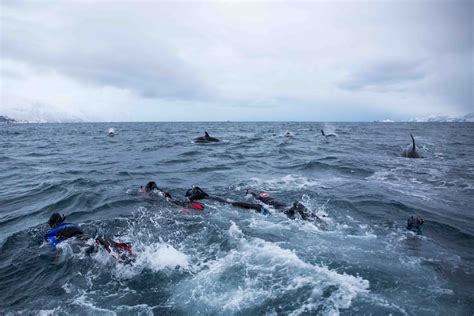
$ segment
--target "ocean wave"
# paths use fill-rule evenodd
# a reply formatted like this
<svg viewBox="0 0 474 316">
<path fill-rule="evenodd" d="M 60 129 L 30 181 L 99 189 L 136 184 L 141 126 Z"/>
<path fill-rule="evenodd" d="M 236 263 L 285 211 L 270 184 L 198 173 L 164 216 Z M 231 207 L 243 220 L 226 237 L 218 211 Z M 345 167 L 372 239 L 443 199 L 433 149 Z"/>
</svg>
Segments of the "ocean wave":
<svg viewBox="0 0 474 316">
<path fill-rule="evenodd" d="M 335 123 L 325 127 L 320 123 L 205 123 L 118 123 L 113 125 L 121 133 L 113 139 L 104 135 L 110 124 L 61 124 L 0 126 L 2 137 L 0 203 L 0 308 L 2 312 L 31 314 L 60 312 L 74 314 L 351 314 L 467 314 L 472 310 L 473 238 L 472 192 L 474 178 L 472 124 L 407 124 Z M 185 199 L 184 193 L 192 184 L 198 184 L 209 193 L 239 201 L 258 202 L 243 192 L 247 188 L 268 192 L 287 206 L 297 200 L 324 220 L 324 225 L 291 219 L 271 207 L 269 217 L 214 201 L 203 200 L 204 210 L 198 212 L 177 206 L 159 198 L 150 201 L 135 191 L 151 179 L 178 199 Z M 57 211 L 66 214 L 68 221 L 77 223 L 91 236 L 102 235 L 132 244 L 137 256 L 136 266 L 122 265 L 104 252 L 88 256 L 69 250 L 67 242 L 56 251 L 44 242 L 48 216 Z M 401 151 L 409 142 L 409 133 L 417 134 L 417 141 L 425 154 L 423 159 L 401 158 Z M 225 141 L 215 146 L 198 146 L 190 141 L 206 129 Z M 425 221 L 421 236 L 406 229 L 406 219 L 412 215 L 421 216 Z M 320 127 L 337 132 L 338 138 L 331 142 L 320 136 Z M 271 136 L 292 130 L 296 136 L 289 139 Z"/>
<path fill-rule="evenodd" d="M 369 282 L 361 278 L 334 271 L 326 267 L 309 264 L 300 259 L 294 252 L 284 249 L 273 243 L 267 242 L 258 238 L 247 239 L 237 225 L 233 222 L 229 229 L 229 237 L 238 240 L 237 248 L 220 258 L 206 263 L 205 268 L 197 273 L 192 279 L 179 286 L 175 294 L 174 300 L 188 302 L 184 307 L 197 311 L 211 311 L 219 313 L 234 313 L 238 312 L 253 313 L 271 312 L 268 303 L 272 302 L 271 306 L 278 305 L 280 309 L 285 310 L 290 306 L 294 314 L 322 311 L 326 313 L 338 313 L 342 309 L 348 308 L 356 297 L 369 292 Z M 298 305 L 293 305 L 296 300 Z"/>
</svg>

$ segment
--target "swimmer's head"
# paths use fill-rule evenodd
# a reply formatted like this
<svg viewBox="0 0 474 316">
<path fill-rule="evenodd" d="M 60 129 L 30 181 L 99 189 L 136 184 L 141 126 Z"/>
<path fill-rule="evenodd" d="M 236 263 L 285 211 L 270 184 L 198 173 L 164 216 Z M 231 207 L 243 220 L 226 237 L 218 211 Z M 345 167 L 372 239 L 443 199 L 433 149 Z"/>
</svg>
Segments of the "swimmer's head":
<svg viewBox="0 0 474 316">
<path fill-rule="evenodd" d="M 192 201 L 197 200 L 203 199 L 209 196 L 206 192 L 204 192 L 201 188 L 197 186 L 193 186 L 192 189 L 190 189 L 187 191 L 185 196 L 189 198 L 188 199 Z"/>
<path fill-rule="evenodd" d="M 153 191 L 153 190 L 158 188 L 155 182 L 153 181 L 151 181 L 147 183 L 144 189 L 146 191 L 144 192 L 149 192 Z"/>
<path fill-rule="evenodd" d="M 53 213 L 50 217 L 48 221 L 48 224 L 51 228 L 56 226 L 59 225 L 64 222 L 65 218 L 65 216 L 58 213 Z"/>
<path fill-rule="evenodd" d="M 419 231 L 421 230 L 421 226 L 424 224 L 424 220 L 420 217 L 416 216 L 411 216 L 407 221 L 407 229 L 414 231 Z"/>
</svg>

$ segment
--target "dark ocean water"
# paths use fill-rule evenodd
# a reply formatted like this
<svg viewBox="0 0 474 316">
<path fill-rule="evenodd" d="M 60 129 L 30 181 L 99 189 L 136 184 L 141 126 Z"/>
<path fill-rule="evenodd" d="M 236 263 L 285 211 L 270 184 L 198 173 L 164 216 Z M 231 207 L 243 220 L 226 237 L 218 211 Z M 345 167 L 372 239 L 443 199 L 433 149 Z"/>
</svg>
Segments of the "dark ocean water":
<svg viewBox="0 0 474 316">
<path fill-rule="evenodd" d="M 0 313 L 107 314 L 226 314 L 258 315 L 263 314 L 375 314 L 472 315 L 474 308 L 474 123 L 236 123 L 217 123 L 0 124 Z M 195 183 L 214 195 L 245 201 L 244 189 L 265 190 L 284 203 L 300 200 L 327 222 L 324 227 L 297 220 L 290 220 L 280 213 L 265 216 L 215 202 L 207 202 L 204 212 L 187 213 L 163 201 L 147 201 L 136 189 L 151 179 L 177 197 L 182 197 L 187 188 Z M 64 213 L 91 235 L 106 234 L 118 240 L 131 242 L 139 258 L 134 266 L 120 264 L 103 251 L 88 257 L 67 241 L 56 250 L 43 242 L 48 217 L 55 211 Z M 425 159 L 400 158 L 403 148 L 410 143 L 409 133 L 414 134 Z M 405 230 L 406 220 L 411 214 L 425 218 L 423 235 Z M 190 141 L 205 130 L 224 141 L 218 144 L 199 145 Z M 334 139 L 325 139 L 318 131 L 322 127 L 339 135 Z M 114 127 L 118 134 L 112 138 L 106 136 L 108 127 Z M 287 130 L 295 134 L 294 138 L 280 137 Z"/>
</svg>

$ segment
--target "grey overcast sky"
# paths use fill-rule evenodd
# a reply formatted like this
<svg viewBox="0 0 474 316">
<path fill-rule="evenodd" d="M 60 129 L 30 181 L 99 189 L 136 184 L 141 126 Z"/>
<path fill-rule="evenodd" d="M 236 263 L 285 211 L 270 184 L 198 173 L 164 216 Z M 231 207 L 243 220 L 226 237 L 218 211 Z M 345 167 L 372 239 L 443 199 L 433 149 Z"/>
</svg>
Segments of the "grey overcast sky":
<svg viewBox="0 0 474 316">
<path fill-rule="evenodd" d="M 365 121 L 388 118 L 398 120 L 439 114 L 454 116 L 474 112 L 473 91 L 474 1 L 385 1 L 277 2 L 204 2 L 50 1 L 27 2 L 1 0 L 1 18 L 0 113 L 23 119 L 110 121 L 177 121 L 258 120 Z"/>
</svg>

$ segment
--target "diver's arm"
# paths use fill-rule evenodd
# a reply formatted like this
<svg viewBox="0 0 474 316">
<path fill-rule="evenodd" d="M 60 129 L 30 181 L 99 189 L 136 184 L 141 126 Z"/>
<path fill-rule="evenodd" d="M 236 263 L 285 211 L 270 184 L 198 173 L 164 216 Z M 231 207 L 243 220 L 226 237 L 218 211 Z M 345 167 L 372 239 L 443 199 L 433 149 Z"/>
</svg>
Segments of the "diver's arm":
<svg viewBox="0 0 474 316">
<path fill-rule="evenodd" d="M 267 209 L 263 206 L 259 204 L 257 204 L 242 202 L 228 200 L 217 196 L 209 196 L 209 194 L 206 198 L 211 200 L 215 200 L 216 201 L 234 206 L 245 209 L 250 209 L 254 210 L 258 213 L 267 214 L 269 213 Z M 256 196 L 256 194 L 252 192 L 249 192 L 249 189 L 246 191 L 254 196 Z"/>
<path fill-rule="evenodd" d="M 250 209 L 260 209 L 260 205 L 258 204 L 254 204 L 242 202 L 239 202 L 233 201 L 216 196 L 208 196 L 207 199 L 212 200 L 219 202 L 236 206 L 243 208 Z"/>
<path fill-rule="evenodd" d="M 269 214 L 269 211 L 263 206 L 259 204 L 255 204 L 242 202 L 227 202 L 230 204 L 234 206 L 246 209 L 251 209 L 258 213 L 263 213 L 261 214 L 265 215 Z"/>
<path fill-rule="evenodd" d="M 206 198 L 210 200 L 214 200 L 221 203 L 230 204 L 230 205 L 245 209 L 250 209 L 254 210 L 259 213 L 262 213 L 267 214 L 268 212 L 262 205 L 258 204 L 254 204 L 250 203 L 233 201 L 229 200 L 216 196 L 207 196 Z"/>
<path fill-rule="evenodd" d="M 229 203 L 232 203 L 227 200 L 223 198 L 216 196 L 207 196 L 206 198 L 210 200 L 213 200 L 223 203 L 231 204 Z"/>
</svg>

